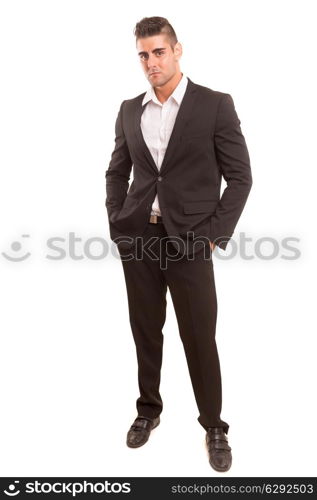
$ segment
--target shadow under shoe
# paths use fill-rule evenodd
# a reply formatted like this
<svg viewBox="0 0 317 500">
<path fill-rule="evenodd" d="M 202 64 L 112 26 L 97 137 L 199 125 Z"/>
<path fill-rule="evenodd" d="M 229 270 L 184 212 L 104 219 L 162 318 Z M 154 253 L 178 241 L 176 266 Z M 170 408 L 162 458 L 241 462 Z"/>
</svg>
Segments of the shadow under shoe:
<svg viewBox="0 0 317 500">
<path fill-rule="evenodd" d="M 209 462 L 213 469 L 219 472 L 225 472 L 229 470 L 232 463 L 232 459 L 231 448 L 228 443 L 228 439 L 222 427 L 212 427 L 208 429 L 206 435 L 206 444 L 209 456 Z"/>
<path fill-rule="evenodd" d="M 159 425 L 160 421 L 160 417 L 152 419 L 148 418 L 149 417 L 138 416 L 133 423 L 130 428 L 127 434 L 127 438 L 126 443 L 128 447 L 134 448 L 139 447 L 143 445 L 148 441 L 150 434 L 153 429 Z"/>
</svg>

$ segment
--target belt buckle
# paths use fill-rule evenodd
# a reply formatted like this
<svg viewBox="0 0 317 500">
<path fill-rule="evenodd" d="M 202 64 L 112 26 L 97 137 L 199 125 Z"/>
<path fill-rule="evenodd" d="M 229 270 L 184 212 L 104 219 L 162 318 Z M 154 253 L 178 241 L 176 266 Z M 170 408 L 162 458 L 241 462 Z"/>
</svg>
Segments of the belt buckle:
<svg viewBox="0 0 317 500">
<path fill-rule="evenodd" d="M 157 224 L 157 215 L 154 214 L 150 216 L 150 222 L 153 223 Z"/>
</svg>

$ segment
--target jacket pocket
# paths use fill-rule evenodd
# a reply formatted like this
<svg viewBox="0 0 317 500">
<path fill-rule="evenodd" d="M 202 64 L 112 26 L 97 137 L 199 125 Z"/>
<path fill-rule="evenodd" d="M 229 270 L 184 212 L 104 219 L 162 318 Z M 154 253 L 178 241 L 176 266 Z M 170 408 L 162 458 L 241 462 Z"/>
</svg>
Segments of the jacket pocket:
<svg viewBox="0 0 317 500">
<path fill-rule="evenodd" d="M 185 142 L 186 143 L 192 140 L 198 140 L 200 139 L 211 140 L 212 137 L 210 133 L 205 131 L 204 131 L 200 133 L 194 133 L 190 134 L 182 135 L 181 140 Z"/>
<path fill-rule="evenodd" d="M 217 205 L 219 200 L 215 199 L 216 200 L 202 201 L 196 201 L 188 202 L 184 203 L 183 207 L 184 211 L 185 214 L 206 213 L 212 213 L 215 209 Z"/>
</svg>

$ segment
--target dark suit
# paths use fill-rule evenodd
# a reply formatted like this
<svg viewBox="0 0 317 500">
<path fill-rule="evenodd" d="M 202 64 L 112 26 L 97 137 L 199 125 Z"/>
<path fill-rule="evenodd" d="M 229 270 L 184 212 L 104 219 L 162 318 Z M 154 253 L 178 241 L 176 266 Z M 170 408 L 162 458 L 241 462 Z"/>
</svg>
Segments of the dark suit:
<svg viewBox="0 0 317 500">
<path fill-rule="evenodd" d="M 142 136 L 140 121 L 143 109 L 141 105 L 144 93 L 135 98 L 122 102 L 116 123 L 116 142 L 109 167 L 106 173 L 107 189 L 106 205 L 109 217 L 111 239 L 115 239 L 123 235 L 131 238 L 131 242 L 137 236 L 142 234 L 147 224 L 155 194 L 157 189 L 161 212 L 164 219 L 164 224 L 169 235 L 183 238 L 190 253 L 192 246 L 185 236 L 194 229 L 196 236 L 205 236 L 222 248 L 225 249 L 245 205 L 252 183 L 250 164 L 248 152 L 231 96 L 196 84 L 188 78 L 188 85 L 180 107 L 160 171 L 158 170 Z M 227 184 L 220 200 L 221 179 L 222 175 Z M 132 165 L 134 179 L 128 192 L 130 174 Z M 128 240 L 121 248 L 132 245 Z"/>
<path fill-rule="evenodd" d="M 217 304 L 211 251 L 207 261 L 204 254 L 194 242 L 197 238 L 203 239 L 209 249 L 209 241 L 215 242 L 220 248 L 225 249 L 245 205 L 252 183 L 249 155 L 231 96 L 196 84 L 189 79 L 160 170 L 159 171 L 143 138 L 140 124 L 144 93 L 133 99 L 123 101 L 117 117 L 115 147 L 106 173 L 107 207 L 111 237 L 118 245 L 125 275 L 129 305 L 130 321 L 138 356 L 140 397 L 137 401 L 138 414 L 154 418 L 162 411 L 162 404 L 159 388 L 163 338 L 162 329 L 165 321 L 166 293 L 168 286 L 171 293 L 196 399 L 200 412 L 199 422 L 206 428 L 210 426 L 223 426 L 227 432 L 229 425 L 220 419 L 221 401 L 221 378 L 215 336 Z M 169 251 L 157 242 L 155 248 L 160 261 L 145 256 L 144 260 L 124 259 L 128 255 L 134 255 L 139 246 L 138 239 L 141 235 L 147 242 L 152 236 L 170 242 Z M 148 224 L 156 191 L 164 224 Z M 177 259 L 171 257 L 166 268 L 162 269 L 161 262 L 168 255 L 179 256 L 181 242 L 182 255 Z M 228 184 L 220 197 L 220 189 L 222 176 Z M 129 187 L 129 180 L 133 165 L 133 181 Z M 187 257 L 194 254 L 196 258 L 190 261 Z"/>
</svg>

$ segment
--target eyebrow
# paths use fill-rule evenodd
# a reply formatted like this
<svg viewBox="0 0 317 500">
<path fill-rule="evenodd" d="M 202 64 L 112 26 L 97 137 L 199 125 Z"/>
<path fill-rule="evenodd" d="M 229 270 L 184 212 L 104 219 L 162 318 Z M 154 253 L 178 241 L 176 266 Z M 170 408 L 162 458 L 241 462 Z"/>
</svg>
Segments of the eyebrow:
<svg viewBox="0 0 317 500">
<path fill-rule="evenodd" d="M 161 48 L 157 48 L 153 50 L 152 49 L 152 53 L 155 53 L 157 51 L 167 50 L 165 49 L 167 48 L 163 47 Z M 142 51 L 137 54 L 139 55 L 148 54 L 148 52 L 144 51 Z"/>
</svg>

